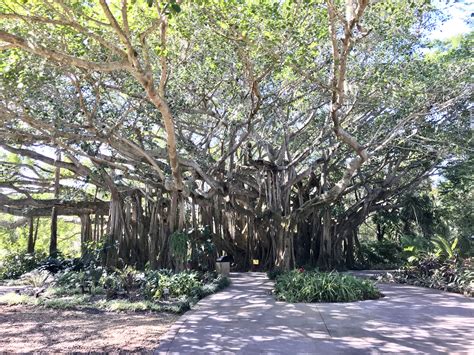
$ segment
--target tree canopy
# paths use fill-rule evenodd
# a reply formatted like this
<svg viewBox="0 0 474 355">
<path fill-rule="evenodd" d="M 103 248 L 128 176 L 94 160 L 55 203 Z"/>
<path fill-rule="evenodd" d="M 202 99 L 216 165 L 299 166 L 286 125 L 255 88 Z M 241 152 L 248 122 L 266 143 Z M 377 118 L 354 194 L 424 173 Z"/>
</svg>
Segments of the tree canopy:
<svg viewBox="0 0 474 355">
<path fill-rule="evenodd" d="M 45 1 L 0 0 L 0 108 L 2 163 L 0 182 L 0 212 L 31 218 L 58 214 L 81 216 L 83 241 L 104 239 L 107 245 L 107 265 L 114 266 L 121 263 L 155 267 L 176 266 L 172 250 L 173 238 L 185 232 L 193 246 L 211 239 L 217 253 L 231 253 L 240 267 L 245 269 L 257 258 L 265 268 L 309 264 L 327 268 L 353 265 L 358 228 L 369 216 L 399 210 L 430 176 L 455 165 L 439 189 L 443 199 L 457 199 L 455 190 L 472 181 L 472 164 L 456 164 L 460 161 L 472 161 L 472 140 L 469 127 L 472 66 L 472 33 L 443 43 L 426 37 L 440 16 L 431 1 L 310 0 L 306 1 L 246 0 L 218 1 L 97 0 Z M 469 228 L 461 216 L 459 229 Z M 96 230 L 105 223 L 103 234 Z M 448 217 L 452 209 L 442 211 Z"/>
</svg>

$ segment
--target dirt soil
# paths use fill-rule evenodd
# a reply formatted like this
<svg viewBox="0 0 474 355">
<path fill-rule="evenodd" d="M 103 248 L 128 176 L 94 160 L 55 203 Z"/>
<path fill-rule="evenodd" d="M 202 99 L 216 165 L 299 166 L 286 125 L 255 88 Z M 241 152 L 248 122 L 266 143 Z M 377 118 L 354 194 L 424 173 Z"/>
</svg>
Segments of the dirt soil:
<svg viewBox="0 0 474 355">
<path fill-rule="evenodd" d="M 179 316 L 165 313 L 121 313 L 105 312 L 94 310 L 75 311 L 55 310 L 26 306 L 10 306 L 0 305 L 0 352 L 43 352 L 47 353 L 56 352 L 110 352 L 114 353 L 123 352 L 153 352 L 159 344 L 159 338 Z"/>
</svg>

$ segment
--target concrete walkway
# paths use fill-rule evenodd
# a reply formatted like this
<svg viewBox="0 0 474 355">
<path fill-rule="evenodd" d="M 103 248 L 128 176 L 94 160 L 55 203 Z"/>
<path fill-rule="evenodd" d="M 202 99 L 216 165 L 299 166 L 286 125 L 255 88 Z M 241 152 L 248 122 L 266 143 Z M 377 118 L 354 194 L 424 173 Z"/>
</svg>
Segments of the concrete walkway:
<svg viewBox="0 0 474 355">
<path fill-rule="evenodd" d="M 167 334 L 161 338 L 157 353 L 192 353 L 196 354 L 219 353 L 257 354 L 262 353 L 289 354 L 367 354 L 390 353 L 455 353 L 474 354 L 474 301 L 463 296 L 419 287 L 391 284 L 378 285 L 386 297 L 376 300 L 346 303 L 294 304 L 276 302 L 269 292 L 272 288 L 272 284 L 263 273 L 236 273 L 231 275 L 233 284 L 223 291 L 204 299 L 191 311 L 182 316 Z"/>
</svg>

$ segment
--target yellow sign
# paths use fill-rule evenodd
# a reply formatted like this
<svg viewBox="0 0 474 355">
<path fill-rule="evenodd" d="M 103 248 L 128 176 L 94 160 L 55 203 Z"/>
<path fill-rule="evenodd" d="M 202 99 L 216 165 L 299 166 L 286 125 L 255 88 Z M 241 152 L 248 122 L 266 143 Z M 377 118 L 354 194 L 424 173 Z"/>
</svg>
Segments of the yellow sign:
<svg viewBox="0 0 474 355">
<path fill-rule="evenodd" d="M 259 260 L 258 259 L 254 259 L 252 260 L 253 264 L 254 265 L 259 265 Z"/>
</svg>

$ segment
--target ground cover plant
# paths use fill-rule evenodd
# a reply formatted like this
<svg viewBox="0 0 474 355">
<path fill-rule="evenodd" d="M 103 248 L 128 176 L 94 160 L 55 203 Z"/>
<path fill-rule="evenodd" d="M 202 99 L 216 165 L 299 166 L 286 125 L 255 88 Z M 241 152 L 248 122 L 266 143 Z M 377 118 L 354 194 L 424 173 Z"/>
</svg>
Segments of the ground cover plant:
<svg viewBox="0 0 474 355">
<path fill-rule="evenodd" d="M 471 258 L 464 259 L 456 258 L 441 258 L 433 254 L 426 254 L 409 263 L 400 269 L 381 276 L 378 281 L 385 282 L 395 282 L 403 284 L 433 288 L 445 291 L 460 293 L 474 298 L 474 260 Z"/>
<path fill-rule="evenodd" d="M 450 240 L 440 236 L 431 239 L 431 243 L 426 244 L 421 247 L 413 245 L 405 247 L 404 251 L 407 255 L 407 260 L 404 265 L 397 270 L 390 272 L 379 277 L 379 281 L 386 282 L 394 282 L 438 289 L 446 291 L 460 293 L 470 297 L 474 296 L 474 259 L 471 255 L 471 249 L 465 247 L 461 248 L 458 238 Z"/>
<path fill-rule="evenodd" d="M 72 267 L 59 271 L 55 274 L 43 268 L 39 268 L 25 274 L 15 282 L 10 281 L 10 285 L 19 285 L 23 286 L 20 292 L 7 294 L 0 296 L 0 304 L 24 304 L 57 309 L 71 309 L 92 308 L 111 311 L 161 311 L 177 313 L 183 313 L 199 300 L 228 286 L 230 282 L 229 279 L 213 272 L 206 272 L 188 271 L 174 272 L 170 270 L 154 270 L 138 271 L 130 267 L 121 270 L 117 269 L 112 271 L 97 267 L 77 270 Z"/>
<path fill-rule="evenodd" d="M 274 293 L 277 300 L 292 302 L 349 302 L 354 301 L 381 298 L 381 293 L 372 281 L 360 279 L 352 276 L 335 272 L 321 272 L 317 270 L 307 271 L 301 269 L 294 270 L 282 273 L 276 277 Z"/>
</svg>

